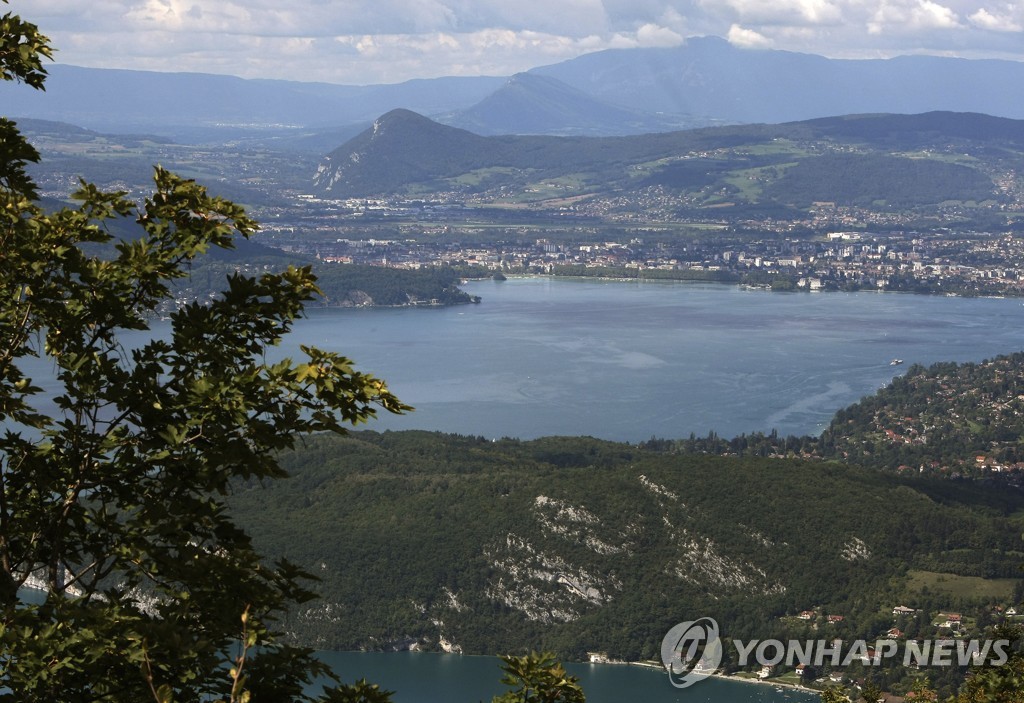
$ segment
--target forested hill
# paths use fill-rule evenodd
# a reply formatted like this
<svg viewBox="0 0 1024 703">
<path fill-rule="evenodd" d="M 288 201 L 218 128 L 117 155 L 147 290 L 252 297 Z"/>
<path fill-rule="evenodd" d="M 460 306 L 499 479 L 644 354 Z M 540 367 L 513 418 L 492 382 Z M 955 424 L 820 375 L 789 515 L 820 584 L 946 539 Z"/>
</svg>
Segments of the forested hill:
<svg viewBox="0 0 1024 703">
<path fill-rule="evenodd" d="M 827 462 L 673 455 L 581 437 L 496 441 L 412 431 L 316 437 L 283 459 L 291 478 L 266 487 L 239 486 L 232 499 L 233 512 L 269 557 L 286 555 L 318 575 L 323 599 L 295 614 L 286 627 L 305 642 L 328 648 L 460 647 L 468 653 L 521 651 L 525 648 L 550 648 L 577 659 L 594 650 L 629 659 L 656 658 L 662 636 L 676 622 L 707 615 L 717 619 L 728 637 L 878 637 L 893 626 L 892 608 L 901 604 L 925 610 L 951 609 L 970 613 L 1016 598 L 1013 587 L 1024 559 L 1017 516 L 1022 504 L 1019 495 L 977 484 L 904 477 Z M 985 599 L 919 588 L 921 573 L 933 581 L 955 583 L 995 578 Z M 844 619 L 816 633 L 795 615 L 807 610 Z M 932 634 L 929 620 L 899 625 Z"/>
<path fill-rule="evenodd" d="M 323 290 L 322 304 L 329 306 L 355 307 L 362 306 L 453 305 L 480 301 L 478 297 L 470 295 L 459 288 L 460 278 L 457 272 L 450 269 L 434 267 L 415 270 L 351 264 L 325 264 L 315 268 L 318 286 Z"/>
<path fill-rule="evenodd" d="M 639 446 L 573 437 L 497 441 L 416 431 L 317 436 L 282 458 L 291 478 L 265 486 L 238 485 L 231 499 L 233 512 L 264 554 L 293 559 L 321 579 L 316 588 L 323 599 L 290 615 L 285 627 L 304 643 L 323 648 L 403 649 L 413 647 L 483 654 L 545 648 L 578 660 L 593 651 L 628 660 L 656 658 L 662 636 L 673 624 L 703 616 L 716 618 L 728 638 L 881 639 L 895 627 L 908 638 L 950 637 L 941 624 L 945 611 L 964 614 L 964 635 L 983 636 L 1006 608 L 1024 603 L 1023 493 L 1017 483 L 1024 426 L 1024 356 L 1023 352 L 975 364 L 912 366 L 888 387 L 839 413 L 822 437 L 784 438 L 771 435 L 652 441 Z M 949 667 L 928 672 L 944 695 L 954 692 L 965 671 Z M 899 689 L 911 674 L 895 664 L 881 672 L 881 684 Z M 896 605 L 913 608 L 913 615 L 893 616 Z M 963 475 L 982 475 L 1001 480 L 967 480 Z"/>
<path fill-rule="evenodd" d="M 472 296 L 459 288 L 460 274 L 451 268 L 432 267 L 415 270 L 356 264 L 327 263 L 285 253 L 279 250 L 243 242 L 240 251 L 212 252 L 194 264 L 189 276 L 175 283 L 176 296 L 180 299 L 203 299 L 220 293 L 226 287 L 226 277 L 238 270 L 250 276 L 269 270 L 279 270 L 287 265 L 312 266 L 322 293 L 310 305 L 330 307 L 411 306 L 423 305 L 440 306 L 479 302 L 479 297 Z"/>
<path fill-rule="evenodd" d="M 1024 471 L 1024 352 L 975 363 L 941 363 L 926 367 L 915 365 L 876 394 L 838 412 L 820 440 L 824 455 L 889 469 L 974 474 L 981 472 L 1012 473 Z"/>
<path fill-rule="evenodd" d="M 182 302 L 193 300 L 206 300 L 220 294 L 227 286 L 227 277 L 236 273 L 252 276 L 281 271 L 289 266 L 310 266 L 317 278 L 317 285 L 322 291 L 309 305 L 326 307 L 415 306 L 422 305 L 441 306 L 480 302 L 479 297 L 470 295 L 459 288 L 462 272 L 449 267 L 397 268 L 364 264 L 346 264 L 323 261 L 312 256 L 292 253 L 240 238 L 228 249 L 213 248 L 195 259 L 189 267 L 188 275 L 173 282 L 174 300 L 168 300 L 164 312 L 169 312 Z M 130 222 L 114 219 L 109 228 L 120 238 L 131 239 Z M 90 251 L 103 257 L 116 255 L 115 242 L 99 246 L 90 246 Z M 56 209 L 60 203 L 49 202 Z"/>
</svg>

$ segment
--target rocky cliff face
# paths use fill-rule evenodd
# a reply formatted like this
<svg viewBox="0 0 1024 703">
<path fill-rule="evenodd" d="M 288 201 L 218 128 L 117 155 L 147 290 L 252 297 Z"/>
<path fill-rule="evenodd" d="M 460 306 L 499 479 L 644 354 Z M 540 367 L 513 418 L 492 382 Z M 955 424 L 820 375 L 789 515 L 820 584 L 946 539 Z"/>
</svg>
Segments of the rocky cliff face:
<svg viewBox="0 0 1024 703">
<path fill-rule="evenodd" d="M 686 507 L 674 492 L 641 474 L 637 481 L 652 495 L 661 515 L 661 521 L 642 527 L 642 519 L 628 523 L 623 530 L 615 529 L 613 520 L 604 519 L 586 506 L 538 494 L 533 502 L 532 516 L 534 525 L 544 541 L 544 548 L 519 535 L 509 532 L 503 541 L 484 550 L 493 574 L 485 593 L 488 598 L 521 613 L 530 620 L 543 623 L 570 622 L 613 601 L 624 589 L 623 581 L 617 574 L 634 561 L 634 569 L 649 568 L 648 556 L 639 545 L 665 541 L 671 545 L 671 559 L 663 565 L 663 571 L 707 593 L 737 593 L 780 594 L 786 591 L 785 585 L 768 577 L 763 569 L 749 561 L 729 556 L 710 538 L 693 527 L 678 527 L 673 523 L 674 511 L 686 511 Z M 750 540 L 763 546 L 763 537 L 751 536 Z"/>
</svg>

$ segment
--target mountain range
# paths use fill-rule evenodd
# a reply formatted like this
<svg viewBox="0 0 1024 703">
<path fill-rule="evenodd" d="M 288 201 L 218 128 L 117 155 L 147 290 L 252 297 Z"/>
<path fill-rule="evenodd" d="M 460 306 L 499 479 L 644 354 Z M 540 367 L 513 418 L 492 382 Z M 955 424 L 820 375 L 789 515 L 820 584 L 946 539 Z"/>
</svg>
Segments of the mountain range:
<svg viewBox="0 0 1024 703">
<path fill-rule="evenodd" d="M 1024 77 L 1024 62 L 972 60 L 930 56 L 910 56 L 873 60 L 845 60 L 785 51 L 740 49 L 717 37 L 690 39 L 683 47 L 663 49 L 609 50 L 589 54 L 562 63 L 534 69 L 534 73 L 555 78 L 594 97 L 616 105 L 640 107 L 649 112 L 696 115 L 734 123 L 794 121 L 843 114 L 884 112 L 913 113 L 942 110 L 975 112 L 1024 119 L 1024 99 L 1009 95 L 1009 88 Z"/>
<path fill-rule="evenodd" d="M 377 116 L 395 108 L 408 109 L 481 134 L 623 135 L 719 124 L 795 121 L 841 114 L 878 112 L 913 113 L 932 111 L 977 112 L 1011 118 L 1024 118 L 1024 95 L 1011 87 L 1024 84 L 1024 62 L 913 56 L 874 60 L 842 60 L 785 51 L 740 49 L 719 38 L 703 36 L 671 49 L 606 50 L 509 77 L 448 77 L 382 85 L 350 86 L 294 81 L 248 80 L 225 76 L 51 66 L 45 94 L 14 85 L 0 86 L 6 116 L 59 120 L 103 131 L 141 131 L 182 140 L 270 139 L 278 146 L 311 150 L 325 145 L 316 135 L 327 131 L 335 138 L 351 136 Z"/>
<path fill-rule="evenodd" d="M 322 159 L 314 180 L 315 187 L 322 195 L 337 198 L 403 193 L 408 195 L 461 191 L 482 200 L 523 202 L 545 198 L 564 203 L 566 198 L 647 192 L 672 193 L 708 204 L 765 203 L 801 207 L 823 200 L 847 205 L 911 207 L 936 206 L 948 201 L 994 202 L 1006 197 L 997 180 L 1020 169 L 1024 151 L 1024 122 L 970 113 L 935 112 L 918 115 L 856 115 L 771 125 L 738 125 L 620 137 L 484 136 L 441 124 L 407 110 L 394 110 L 380 117 L 372 126 Z"/>
</svg>

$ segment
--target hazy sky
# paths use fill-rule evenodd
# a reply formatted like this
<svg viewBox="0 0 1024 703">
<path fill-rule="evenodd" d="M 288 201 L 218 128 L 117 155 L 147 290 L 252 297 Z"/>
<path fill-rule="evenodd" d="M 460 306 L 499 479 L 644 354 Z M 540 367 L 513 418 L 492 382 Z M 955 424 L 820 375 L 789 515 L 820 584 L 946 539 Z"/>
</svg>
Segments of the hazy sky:
<svg viewBox="0 0 1024 703">
<path fill-rule="evenodd" d="M 411 78 L 450 75 L 505 75 L 605 48 L 675 46 L 696 35 L 718 35 L 742 47 L 784 49 L 844 58 L 868 58 L 917 53 L 1024 60 L 1024 0 L 580 0 L 88 0 L 11 0 L 8 9 L 39 25 L 58 49 L 57 62 L 86 66 L 219 73 L 233 75 L 356 84 L 400 82 Z"/>
</svg>

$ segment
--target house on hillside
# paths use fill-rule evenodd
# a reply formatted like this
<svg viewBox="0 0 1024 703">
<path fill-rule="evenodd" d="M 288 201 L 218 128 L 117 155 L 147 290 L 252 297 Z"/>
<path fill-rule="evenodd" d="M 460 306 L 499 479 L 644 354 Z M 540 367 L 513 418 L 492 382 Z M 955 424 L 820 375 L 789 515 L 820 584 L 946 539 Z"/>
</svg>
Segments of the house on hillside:
<svg viewBox="0 0 1024 703">
<path fill-rule="evenodd" d="M 962 615 L 959 613 L 939 613 L 939 620 L 945 619 L 939 626 L 945 628 L 955 631 L 960 631 L 962 624 Z"/>
</svg>

